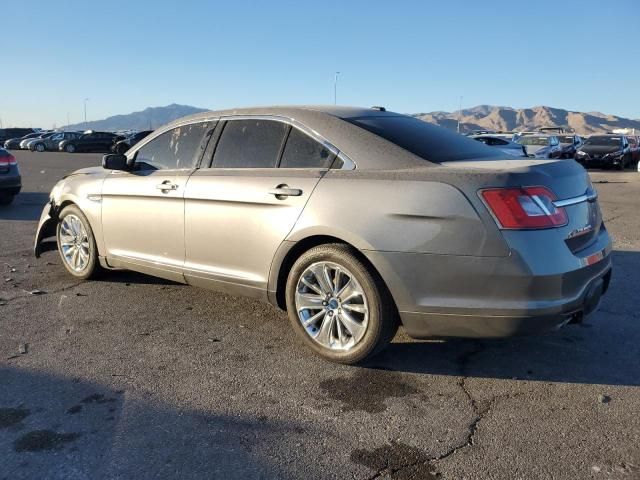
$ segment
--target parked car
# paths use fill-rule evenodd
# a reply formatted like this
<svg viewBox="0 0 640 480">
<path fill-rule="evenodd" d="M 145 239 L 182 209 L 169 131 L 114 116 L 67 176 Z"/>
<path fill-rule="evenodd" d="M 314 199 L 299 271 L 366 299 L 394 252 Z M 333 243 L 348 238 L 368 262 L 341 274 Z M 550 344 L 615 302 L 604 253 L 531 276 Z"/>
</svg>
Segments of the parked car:
<svg viewBox="0 0 640 480">
<path fill-rule="evenodd" d="M 576 152 L 583 142 L 583 139 L 579 136 L 575 134 L 560 134 L 556 136 L 560 142 L 561 150 L 560 158 L 569 158 L 574 159 Z"/>
<path fill-rule="evenodd" d="M 13 149 L 20 149 L 20 143 L 24 140 L 32 139 L 40 136 L 42 134 L 38 132 L 34 132 L 21 137 L 8 139 L 4 143 L 4 148 L 8 150 Z"/>
<path fill-rule="evenodd" d="M 576 162 L 513 158 L 489 146 L 412 117 L 373 109 L 344 107 L 271 107 L 199 113 L 158 129 L 123 155 L 104 155 L 102 167 L 85 168 L 69 175 L 55 185 L 40 219 L 34 245 L 36 257 L 40 254 L 44 238 L 55 235 L 62 263 L 72 277 L 88 280 L 102 269 L 125 268 L 193 285 L 267 300 L 287 310 L 292 327 L 304 343 L 326 359 L 346 363 L 360 362 L 386 347 L 401 323 L 411 337 L 501 337 L 556 329 L 595 310 L 610 281 L 612 247 L 588 173 Z"/>
<path fill-rule="evenodd" d="M 0 205 L 8 205 L 12 202 L 14 198 L 21 190 L 21 177 L 15 157 L 11 153 L 4 149 L 0 148 Z"/>
<path fill-rule="evenodd" d="M 115 143 L 112 148 L 112 153 L 123 154 L 133 146 L 147 136 L 153 132 L 153 130 L 147 130 L 145 131 L 137 132 Z"/>
<path fill-rule="evenodd" d="M 83 134 L 80 132 L 56 132 L 48 136 L 44 136 L 27 143 L 27 148 L 31 151 L 43 152 L 46 151 L 59 151 L 59 143 L 65 140 L 74 140 L 79 138 Z"/>
<path fill-rule="evenodd" d="M 554 135 L 533 134 L 523 136 L 518 139 L 517 143 L 526 147 L 528 155 L 537 158 L 544 158 L 548 159 L 557 158 L 561 158 L 563 150 L 561 146 L 558 138 Z"/>
<path fill-rule="evenodd" d="M 36 132 L 36 130 L 32 128 L 4 128 L 0 130 L 0 145 L 3 145 L 5 141 L 11 139 L 16 138 L 23 137 L 28 134 Z"/>
<path fill-rule="evenodd" d="M 515 156 L 528 157 L 527 151 L 525 146 L 494 135 L 474 135 L 470 137 L 477 141 L 484 143 L 484 144 L 498 149 L 505 153 Z"/>
<path fill-rule="evenodd" d="M 628 141 L 626 137 L 622 135 L 610 135 L 593 135 L 587 138 L 583 144 L 576 152 L 575 159 L 577 161 L 586 167 L 596 166 L 601 167 L 611 167 L 623 170 L 632 163 L 632 152 Z"/>
<path fill-rule="evenodd" d="M 42 131 L 37 136 L 22 140 L 19 145 L 19 148 L 23 150 L 28 150 L 29 148 L 29 144 L 40 139 L 44 139 L 50 137 L 48 136 L 52 136 L 55 132 L 49 131 Z"/>
<path fill-rule="evenodd" d="M 631 152 L 632 164 L 640 161 L 640 136 L 636 136 L 632 135 L 633 136 L 627 136 L 627 138 Z"/>
<path fill-rule="evenodd" d="M 105 132 L 87 131 L 78 138 L 74 139 L 64 140 L 59 143 L 59 150 L 69 153 L 80 152 L 110 152 L 113 143 L 123 138 L 111 132 Z"/>
</svg>

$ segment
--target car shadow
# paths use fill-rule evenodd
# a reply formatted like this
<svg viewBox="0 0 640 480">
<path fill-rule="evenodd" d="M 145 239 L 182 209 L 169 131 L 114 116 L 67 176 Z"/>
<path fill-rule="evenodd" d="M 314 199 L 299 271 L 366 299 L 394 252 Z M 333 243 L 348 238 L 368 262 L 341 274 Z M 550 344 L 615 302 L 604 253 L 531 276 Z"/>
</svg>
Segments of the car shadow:
<svg viewBox="0 0 640 480">
<path fill-rule="evenodd" d="M 279 442 L 286 443 L 286 438 L 299 434 L 301 427 L 293 422 L 285 422 L 258 417 L 212 414 L 205 409 L 193 410 L 168 405 L 143 392 L 130 389 L 125 380 L 110 386 L 14 366 L 2 366 L 0 370 L 0 459 L 0 478 L 43 478 L 55 473 L 56 478 L 172 478 L 190 479 L 211 478 L 243 479 L 287 477 L 286 472 L 274 473 L 278 467 L 267 451 Z M 321 472 L 310 473 L 311 478 L 318 478 Z"/>
<path fill-rule="evenodd" d="M 640 386 L 640 316 L 637 286 L 640 282 L 640 252 L 628 251 L 614 251 L 614 271 L 609 290 L 603 299 L 598 310 L 579 324 L 568 325 L 560 330 L 543 335 L 495 340 L 474 340 L 456 339 L 425 341 L 405 341 L 400 334 L 385 351 L 363 366 L 370 368 L 406 372 L 418 374 L 451 375 L 483 378 L 516 379 L 535 381 Z"/>
<path fill-rule="evenodd" d="M 49 198 L 48 194 L 37 192 L 22 192 L 16 196 L 11 204 L 6 206 L 0 206 L 0 220 L 25 221 L 35 221 L 39 220 L 43 208 Z"/>
</svg>

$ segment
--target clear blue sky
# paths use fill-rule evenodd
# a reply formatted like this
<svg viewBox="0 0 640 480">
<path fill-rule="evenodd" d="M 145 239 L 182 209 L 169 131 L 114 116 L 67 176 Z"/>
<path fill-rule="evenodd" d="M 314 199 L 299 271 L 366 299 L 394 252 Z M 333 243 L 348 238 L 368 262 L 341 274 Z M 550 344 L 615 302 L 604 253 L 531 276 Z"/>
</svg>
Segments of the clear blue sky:
<svg viewBox="0 0 640 480">
<path fill-rule="evenodd" d="M 209 108 L 270 104 L 333 103 L 333 73 L 339 70 L 338 103 L 364 106 L 381 105 L 402 113 L 457 109 L 461 94 L 464 107 L 487 104 L 523 107 L 546 105 L 580 111 L 600 111 L 640 119 L 640 0 L 560 1 L 405 1 L 399 0 L 259 1 L 238 0 L 214 1 L 40 1 L 13 1 L 2 3 L 2 76 L 0 82 L 0 116 L 5 126 L 20 124 L 46 127 L 65 124 L 68 111 L 72 123 L 82 121 L 83 99 L 87 96 L 89 120 L 176 102 Z"/>
</svg>

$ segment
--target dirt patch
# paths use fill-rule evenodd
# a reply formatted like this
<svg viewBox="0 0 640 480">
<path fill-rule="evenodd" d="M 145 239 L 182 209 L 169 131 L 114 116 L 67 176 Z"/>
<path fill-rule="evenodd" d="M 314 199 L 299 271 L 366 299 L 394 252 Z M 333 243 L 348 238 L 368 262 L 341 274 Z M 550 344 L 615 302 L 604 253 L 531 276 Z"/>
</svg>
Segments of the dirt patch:
<svg viewBox="0 0 640 480">
<path fill-rule="evenodd" d="M 30 413 L 29 409 L 13 408 L 0 408 L 0 428 L 8 428 L 19 423 L 27 417 Z"/>
<path fill-rule="evenodd" d="M 78 433 L 58 433 L 51 430 L 37 430 L 26 433 L 15 441 L 13 445 L 16 452 L 34 452 L 60 449 L 66 443 L 76 440 L 81 435 Z"/>
<path fill-rule="evenodd" d="M 342 377 L 324 380 L 320 383 L 320 387 L 333 399 L 341 401 L 345 406 L 345 410 L 352 411 L 358 410 L 372 413 L 378 413 L 386 410 L 385 400 L 392 397 L 397 398 L 419 393 L 418 389 L 415 384 L 400 373 L 381 370 L 363 370 L 357 370 L 351 377 Z"/>
<path fill-rule="evenodd" d="M 386 475 L 395 480 L 409 480 L 416 479 L 426 480 L 439 479 L 440 475 L 430 463 L 430 459 L 425 453 L 414 447 L 398 442 L 391 442 L 391 443 L 372 450 L 358 449 L 351 452 L 350 459 L 354 462 L 377 471 L 376 477 Z"/>
</svg>

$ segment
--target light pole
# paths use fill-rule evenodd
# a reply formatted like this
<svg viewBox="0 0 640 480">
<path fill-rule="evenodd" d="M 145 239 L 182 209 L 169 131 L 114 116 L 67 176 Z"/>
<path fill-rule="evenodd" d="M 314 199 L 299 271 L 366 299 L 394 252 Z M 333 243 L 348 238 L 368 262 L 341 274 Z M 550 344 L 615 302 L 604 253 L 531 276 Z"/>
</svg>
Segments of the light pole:
<svg viewBox="0 0 640 480">
<path fill-rule="evenodd" d="M 459 99 L 459 109 L 458 116 L 457 129 L 457 133 L 460 133 L 461 116 L 462 110 L 462 102 L 463 96 L 460 96 Z"/>
<path fill-rule="evenodd" d="M 335 72 L 334 81 L 334 105 L 337 105 L 337 91 L 338 75 L 341 73 L 338 71 Z"/>
<path fill-rule="evenodd" d="M 86 129 L 87 123 L 87 103 L 89 99 L 90 98 L 85 98 L 84 101 L 84 125 Z"/>
</svg>

